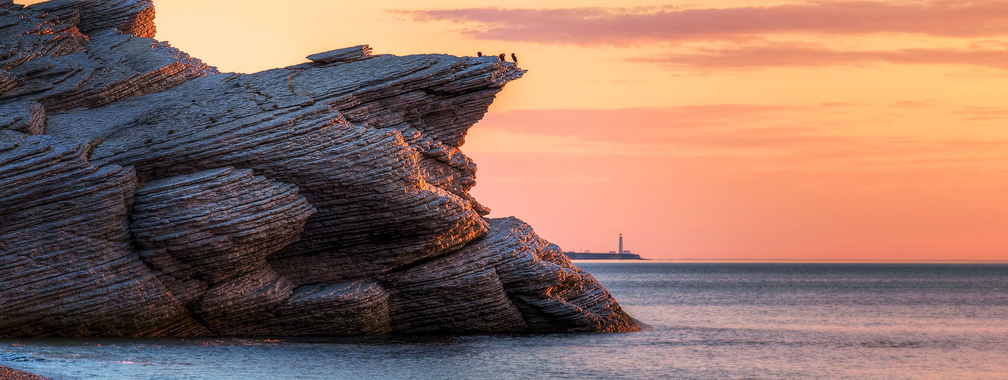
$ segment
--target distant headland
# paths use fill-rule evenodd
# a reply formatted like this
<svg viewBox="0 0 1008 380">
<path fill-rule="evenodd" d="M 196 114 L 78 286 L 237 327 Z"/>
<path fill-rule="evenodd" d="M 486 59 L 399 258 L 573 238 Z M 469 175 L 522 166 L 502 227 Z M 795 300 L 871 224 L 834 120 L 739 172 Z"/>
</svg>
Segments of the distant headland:
<svg viewBox="0 0 1008 380">
<path fill-rule="evenodd" d="M 607 253 L 595 253 L 586 251 L 582 252 L 566 251 L 564 253 L 570 260 L 645 260 L 638 255 L 623 249 L 623 234 L 619 234 L 619 251 L 610 251 Z"/>
</svg>

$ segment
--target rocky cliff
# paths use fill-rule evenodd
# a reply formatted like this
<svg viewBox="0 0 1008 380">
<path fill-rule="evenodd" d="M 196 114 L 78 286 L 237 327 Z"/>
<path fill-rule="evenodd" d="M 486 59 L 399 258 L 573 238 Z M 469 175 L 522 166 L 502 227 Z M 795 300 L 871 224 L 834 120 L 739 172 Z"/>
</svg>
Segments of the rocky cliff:
<svg viewBox="0 0 1008 380">
<path fill-rule="evenodd" d="M 476 165 L 460 151 L 467 130 L 483 116 L 498 91 L 525 71 L 492 57 L 374 55 L 366 45 L 311 55 L 308 63 L 250 74 L 223 73 L 156 39 L 151 0 L 56 0 L 25 7 L 0 0 L 0 337 L 73 336 L 330 335 L 447 332 L 632 332 L 638 327 L 596 280 L 569 262 L 558 247 L 538 237 L 528 225 L 515 218 L 487 219 L 488 210 L 467 192 L 475 183 Z"/>
</svg>

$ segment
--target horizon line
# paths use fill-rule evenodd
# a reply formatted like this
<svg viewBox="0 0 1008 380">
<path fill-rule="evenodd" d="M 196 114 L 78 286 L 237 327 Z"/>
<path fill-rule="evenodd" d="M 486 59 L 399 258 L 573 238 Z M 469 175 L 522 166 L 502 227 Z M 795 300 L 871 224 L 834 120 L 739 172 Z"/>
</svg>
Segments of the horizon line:
<svg viewBox="0 0 1008 380">
<path fill-rule="evenodd" d="M 943 259 L 929 260 L 882 260 L 860 259 L 715 259 L 693 258 L 656 259 L 642 258 L 638 260 L 593 259 L 571 260 L 574 261 L 590 261 L 613 262 L 710 262 L 740 263 L 745 262 L 767 262 L 790 263 L 932 263 L 995 264 L 1008 264 L 1008 260 L 947 260 Z"/>
</svg>

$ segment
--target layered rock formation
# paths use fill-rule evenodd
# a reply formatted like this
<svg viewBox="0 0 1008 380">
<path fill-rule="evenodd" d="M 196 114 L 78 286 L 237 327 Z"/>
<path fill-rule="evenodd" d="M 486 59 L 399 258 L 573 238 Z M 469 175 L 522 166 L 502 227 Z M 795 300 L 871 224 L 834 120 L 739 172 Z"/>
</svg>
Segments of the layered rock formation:
<svg viewBox="0 0 1008 380">
<path fill-rule="evenodd" d="M 559 248 L 541 239 L 520 219 L 486 219 L 489 210 L 467 193 L 475 184 L 476 165 L 460 151 L 467 130 L 483 116 L 498 91 L 525 72 L 494 57 L 410 56 L 373 55 L 366 45 L 315 54 L 304 64 L 249 74 L 223 73 L 153 38 L 153 8 L 149 0 L 55 0 L 25 8 L 0 0 L 0 197 L 0 336 L 98 336 L 331 335 L 450 332 L 515 332 L 634 331 L 638 327 L 596 280 L 570 263 Z"/>
</svg>

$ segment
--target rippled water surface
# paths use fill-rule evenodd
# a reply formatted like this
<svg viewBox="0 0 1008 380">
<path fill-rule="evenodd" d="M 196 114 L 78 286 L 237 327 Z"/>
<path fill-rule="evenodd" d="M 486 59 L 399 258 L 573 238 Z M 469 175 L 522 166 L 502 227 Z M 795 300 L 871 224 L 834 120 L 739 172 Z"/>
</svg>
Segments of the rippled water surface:
<svg viewBox="0 0 1008 380">
<path fill-rule="evenodd" d="M 608 288 L 630 314 L 651 326 L 651 330 L 630 334 L 530 335 L 431 337 L 384 337 L 341 339 L 174 339 L 0 340 L 0 364 L 60 379 L 199 379 L 514 378 L 833 378 L 837 379 L 966 378 L 1008 379 L 1008 265 L 812 264 L 716 264 L 641 262 L 578 262 Z"/>
</svg>

